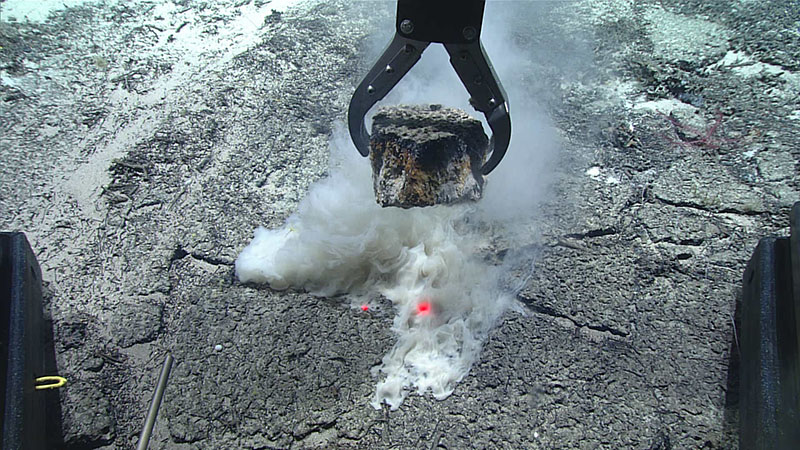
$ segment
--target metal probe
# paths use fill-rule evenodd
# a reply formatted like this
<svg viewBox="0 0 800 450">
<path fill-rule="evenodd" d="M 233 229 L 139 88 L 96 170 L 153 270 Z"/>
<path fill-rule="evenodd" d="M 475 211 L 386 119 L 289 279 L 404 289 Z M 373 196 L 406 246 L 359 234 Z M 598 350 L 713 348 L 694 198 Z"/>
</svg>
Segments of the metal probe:
<svg viewBox="0 0 800 450">
<path fill-rule="evenodd" d="M 137 450 L 147 450 L 150 438 L 162 400 L 173 362 L 173 357 L 169 354 L 167 354 L 160 374 L 158 379 L 158 383 L 152 399 L 144 427 L 140 435 Z"/>
</svg>

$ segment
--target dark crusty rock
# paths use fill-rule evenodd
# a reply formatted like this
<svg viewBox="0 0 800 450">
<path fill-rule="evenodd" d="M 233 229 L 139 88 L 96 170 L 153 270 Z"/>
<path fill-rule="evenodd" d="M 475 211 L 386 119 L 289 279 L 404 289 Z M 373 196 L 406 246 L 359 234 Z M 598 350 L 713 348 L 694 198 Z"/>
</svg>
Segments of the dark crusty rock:
<svg viewBox="0 0 800 450">
<path fill-rule="evenodd" d="M 382 107 L 373 118 L 370 152 L 373 174 L 373 183 L 377 202 L 384 207 L 393 206 L 406 208 L 480 200 L 484 180 L 480 170 L 486 156 L 489 141 L 480 121 L 457 109 L 444 108 L 440 105 L 403 106 Z"/>
</svg>

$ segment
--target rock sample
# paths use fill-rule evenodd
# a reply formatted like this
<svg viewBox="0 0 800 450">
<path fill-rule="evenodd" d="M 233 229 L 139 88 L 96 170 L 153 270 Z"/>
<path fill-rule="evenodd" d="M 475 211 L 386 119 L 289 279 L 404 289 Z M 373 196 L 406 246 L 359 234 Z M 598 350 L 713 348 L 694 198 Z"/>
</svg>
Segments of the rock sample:
<svg viewBox="0 0 800 450">
<path fill-rule="evenodd" d="M 376 201 L 383 207 L 394 206 L 405 208 L 428 206 L 480 199 L 484 182 L 480 169 L 485 160 L 489 142 L 480 121 L 457 109 L 444 108 L 440 105 L 424 105 L 406 106 L 382 107 L 373 118 L 370 152 Z"/>
</svg>

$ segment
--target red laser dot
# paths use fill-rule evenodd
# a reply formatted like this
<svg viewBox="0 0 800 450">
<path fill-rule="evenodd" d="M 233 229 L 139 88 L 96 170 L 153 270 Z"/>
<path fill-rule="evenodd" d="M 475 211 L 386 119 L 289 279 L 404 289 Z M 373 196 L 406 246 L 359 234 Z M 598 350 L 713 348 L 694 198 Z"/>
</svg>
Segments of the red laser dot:
<svg viewBox="0 0 800 450">
<path fill-rule="evenodd" d="M 423 316 L 428 315 L 431 311 L 431 306 L 430 302 L 426 301 L 423 301 L 417 304 L 417 314 L 421 316 Z"/>
<path fill-rule="evenodd" d="M 363 311 L 367 311 L 369 310 L 369 306 L 368 304 L 365 304 L 361 305 L 362 312 Z"/>
</svg>

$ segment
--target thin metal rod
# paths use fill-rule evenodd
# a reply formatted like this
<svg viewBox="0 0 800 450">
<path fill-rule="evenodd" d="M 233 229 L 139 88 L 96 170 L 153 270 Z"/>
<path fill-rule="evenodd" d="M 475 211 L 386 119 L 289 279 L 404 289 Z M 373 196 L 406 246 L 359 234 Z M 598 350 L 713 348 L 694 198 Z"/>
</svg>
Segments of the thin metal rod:
<svg viewBox="0 0 800 450">
<path fill-rule="evenodd" d="M 147 450 L 150 438 L 162 400 L 173 362 L 173 357 L 169 354 L 167 354 L 159 377 L 157 386 L 152 398 L 144 427 L 140 435 L 137 450 Z"/>
</svg>

